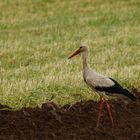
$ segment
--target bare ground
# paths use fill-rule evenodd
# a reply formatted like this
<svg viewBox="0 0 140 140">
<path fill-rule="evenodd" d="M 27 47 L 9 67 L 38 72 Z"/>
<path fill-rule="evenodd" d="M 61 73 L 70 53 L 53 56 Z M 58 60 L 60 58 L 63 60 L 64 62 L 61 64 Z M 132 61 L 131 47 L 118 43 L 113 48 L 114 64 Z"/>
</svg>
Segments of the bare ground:
<svg viewBox="0 0 140 140">
<path fill-rule="evenodd" d="M 105 108 L 104 111 L 104 117 L 99 128 L 95 128 L 98 111 L 98 103 L 91 100 L 78 102 L 72 106 L 68 105 L 61 107 L 53 103 L 47 103 L 42 105 L 42 108 L 23 108 L 22 110 L 16 111 L 0 110 L 0 140 L 140 140 L 140 93 L 137 93 L 137 102 L 130 102 L 127 106 L 121 101 L 111 101 L 112 111 L 113 109 L 113 114 L 116 126 L 115 128 L 112 128 Z M 0 108 L 5 107 L 1 105 Z"/>
</svg>

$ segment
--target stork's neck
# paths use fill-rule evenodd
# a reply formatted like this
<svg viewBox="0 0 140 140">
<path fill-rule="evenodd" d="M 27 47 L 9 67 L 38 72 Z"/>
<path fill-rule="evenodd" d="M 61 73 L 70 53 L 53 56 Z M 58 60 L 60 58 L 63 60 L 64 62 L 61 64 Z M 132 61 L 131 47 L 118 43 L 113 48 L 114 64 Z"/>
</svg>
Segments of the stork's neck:
<svg viewBox="0 0 140 140">
<path fill-rule="evenodd" d="M 88 59 L 88 51 L 84 51 L 82 54 L 83 62 L 83 69 L 89 68 Z"/>
</svg>

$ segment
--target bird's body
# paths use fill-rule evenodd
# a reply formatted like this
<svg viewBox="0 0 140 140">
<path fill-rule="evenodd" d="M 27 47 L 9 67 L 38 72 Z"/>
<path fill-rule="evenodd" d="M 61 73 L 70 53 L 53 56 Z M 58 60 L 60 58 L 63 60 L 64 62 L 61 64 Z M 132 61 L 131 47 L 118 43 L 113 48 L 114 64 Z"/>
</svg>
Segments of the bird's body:
<svg viewBox="0 0 140 140">
<path fill-rule="evenodd" d="M 84 80 L 86 83 L 88 85 L 99 94 L 100 97 L 99 112 L 97 123 L 97 128 L 99 125 L 99 123 L 103 106 L 103 103 L 105 100 L 109 114 L 112 124 L 112 126 L 114 126 L 113 119 L 109 104 L 108 104 L 107 100 L 106 95 L 111 95 L 109 96 L 116 95 L 122 95 L 127 97 L 131 99 L 131 100 L 135 100 L 135 96 L 126 89 L 125 89 L 117 82 L 113 79 L 109 77 L 103 75 L 96 72 L 95 70 L 91 69 L 88 63 L 88 48 L 86 46 L 82 46 L 72 54 L 69 58 L 71 58 L 76 55 L 80 53 L 82 53 L 83 65 L 83 76 Z"/>
<path fill-rule="evenodd" d="M 115 85 L 114 84 L 114 82 L 107 77 L 101 74 L 100 74 L 93 70 L 89 68 L 89 69 L 84 70 L 83 75 L 84 80 L 92 89 L 96 90 L 96 87 L 107 87 Z"/>
<path fill-rule="evenodd" d="M 135 96 L 126 89 L 123 88 L 118 82 L 111 78 L 98 73 L 95 71 L 89 68 L 88 70 L 87 68 L 87 70 L 83 72 L 83 76 L 84 80 L 86 83 L 88 85 L 94 90 L 98 92 L 101 96 L 105 96 L 101 94 L 105 94 L 110 96 L 114 96 L 118 97 L 124 95 L 122 96 L 126 96 L 132 100 L 135 100 Z"/>
</svg>

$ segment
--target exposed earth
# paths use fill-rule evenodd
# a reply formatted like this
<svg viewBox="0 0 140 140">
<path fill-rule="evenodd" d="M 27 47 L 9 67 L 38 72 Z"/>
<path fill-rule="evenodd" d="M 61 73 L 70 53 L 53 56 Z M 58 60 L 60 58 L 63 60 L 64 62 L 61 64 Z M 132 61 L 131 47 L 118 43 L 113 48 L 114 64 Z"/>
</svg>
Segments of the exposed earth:
<svg viewBox="0 0 140 140">
<path fill-rule="evenodd" d="M 137 93 L 137 101 L 135 102 L 130 101 L 126 106 L 123 101 L 111 101 L 111 104 L 113 112 L 113 116 L 115 121 L 116 127 L 112 128 L 109 120 L 108 113 L 104 107 L 104 117 L 99 128 L 96 128 L 96 123 L 98 111 L 98 103 L 91 100 L 78 102 L 72 106 L 68 105 L 61 107 L 53 103 L 47 103 L 42 105 L 42 108 L 24 108 L 18 111 L 0 110 L 0 140 L 115 140 L 140 140 L 140 93 Z M 0 108 L 5 107 L 1 105 Z"/>
</svg>

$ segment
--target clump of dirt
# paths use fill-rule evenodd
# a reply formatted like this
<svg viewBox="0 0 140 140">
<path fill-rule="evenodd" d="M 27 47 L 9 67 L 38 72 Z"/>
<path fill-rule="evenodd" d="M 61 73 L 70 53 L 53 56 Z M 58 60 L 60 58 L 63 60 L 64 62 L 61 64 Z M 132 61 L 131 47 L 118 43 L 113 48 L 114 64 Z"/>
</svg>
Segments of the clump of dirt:
<svg viewBox="0 0 140 140">
<path fill-rule="evenodd" d="M 137 101 L 135 102 L 130 101 L 127 105 L 120 101 L 111 101 L 112 111 L 113 109 L 113 114 L 116 126 L 115 128 L 112 128 L 109 119 L 108 115 L 106 110 L 104 108 L 104 117 L 99 128 L 95 128 L 98 111 L 98 103 L 91 100 L 78 102 L 72 106 L 68 105 L 61 107 L 53 103 L 47 103 L 42 105 L 42 108 L 23 108 L 22 110 L 16 111 L 4 110 L 0 110 L 0 140 L 94 140 L 135 140 L 140 140 L 140 94 L 137 94 Z M 5 107 L 1 105 L 0 108 Z"/>
</svg>

